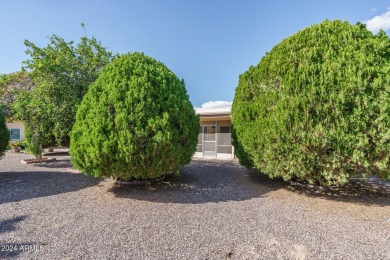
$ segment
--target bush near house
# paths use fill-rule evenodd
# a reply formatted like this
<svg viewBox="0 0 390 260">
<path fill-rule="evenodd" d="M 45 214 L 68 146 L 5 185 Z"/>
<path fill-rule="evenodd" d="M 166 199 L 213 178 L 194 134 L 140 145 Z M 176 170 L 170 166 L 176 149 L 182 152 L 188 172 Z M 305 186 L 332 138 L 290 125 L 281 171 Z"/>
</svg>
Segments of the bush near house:
<svg viewBox="0 0 390 260">
<path fill-rule="evenodd" d="M 7 148 L 8 148 L 8 144 L 10 139 L 10 134 L 6 126 L 5 117 L 3 110 L 0 105 L 0 156 L 2 156 Z"/>
<path fill-rule="evenodd" d="M 390 40 L 382 30 L 378 35 L 374 35 L 361 24 L 351 25 L 347 22 L 335 21 L 324 21 L 323 23 L 311 26 L 287 38 L 277 45 L 261 59 L 260 63 L 240 76 L 232 108 L 233 138 L 236 154 L 246 167 L 254 167 L 273 177 L 282 177 L 286 180 L 295 179 L 326 185 L 344 184 L 350 176 L 372 174 L 390 180 Z"/>
<path fill-rule="evenodd" d="M 178 78 L 162 63 L 140 53 L 122 55 L 104 68 L 96 82 L 92 84 L 78 109 L 75 123 L 71 133 L 70 155 L 74 167 L 89 175 L 99 177 L 110 176 L 126 180 L 135 179 L 156 179 L 168 173 L 176 172 L 183 166 L 189 163 L 196 149 L 199 124 L 199 120 L 194 111 L 186 91 L 184 81 Z"/>
</svg>

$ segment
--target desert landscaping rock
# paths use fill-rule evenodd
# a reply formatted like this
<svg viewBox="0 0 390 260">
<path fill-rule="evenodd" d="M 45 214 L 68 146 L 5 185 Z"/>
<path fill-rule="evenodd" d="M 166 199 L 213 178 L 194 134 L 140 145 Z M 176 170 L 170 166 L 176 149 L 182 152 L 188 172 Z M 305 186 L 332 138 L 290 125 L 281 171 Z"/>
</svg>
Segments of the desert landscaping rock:
<svg viewBox="0 0 390 260">
<path fill-rule="evenodd" d="M 357 188 L 350 192 L 333 189 L 313 189 L 269 179 L 245 169 L 235 162 L 196 160 L 182 169 L 180 176 L 167 176 L 162 182 L 131 185 L 118 185 L 114 179 L 97 179 L 86 176 L 73 169 L 67 156 L 57 157 L 57 161 L 23 165 L 19 160 L 31 158 L 31 155 L 17 154 L 8 154 L 0 160 L 0 258 L 39 259 L 390 259 L 390 197 L 385 194 L 371 193 L 364 189 Z"/>
</svg>

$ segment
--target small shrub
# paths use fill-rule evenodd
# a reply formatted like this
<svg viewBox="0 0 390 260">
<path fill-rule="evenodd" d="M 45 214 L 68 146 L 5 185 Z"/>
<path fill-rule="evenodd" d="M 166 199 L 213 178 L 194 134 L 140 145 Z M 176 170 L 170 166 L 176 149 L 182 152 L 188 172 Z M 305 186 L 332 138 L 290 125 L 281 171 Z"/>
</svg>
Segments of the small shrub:
<svg viewBox="0 0 390 260">
<path fill-rule="evenodd" d="M 8 148 L 8 144 L 10 136 L 10 134 L 6 126 L 5 117 L 4 113 L 1 107 L 0 108 L 0 156 L 2 156 L 7 148 Z"/>
<path fill-rule="evenodd" d="M 8 147 L 8 149 L 13 149 L 17 147 L 19 147 L 21 149 L 26 149 L 26 147 L 27 145 L 25 141 L 10 141 Z"/>
<path fill-rule="evenodd" d="M 40 145 L 33 141 L 33 138 L 31 133 L 30 128 L 27 124 L 24 125 L 25 129 L 25 138 L 24 143 L 26 151 L 27 152 L 32 154 L 37 158 L 41 158 L 42 156 L 42 149 Z"/>
<path fill-rule="evenodd" d="M 294 178 L 308 182 L 329 185 L 346 183 L 350 176 L 373 174 L 390 180 L 390 39 L 384 32 L 374 35 L 361 24 L 353 25 L 339 21 L 326 21 L 305 29 L 282 41 L 261 59 L 260 63 L 240 76 L 232 108 L 233 142 L 237 156 L 246 167 L 254 167 L 272 177 L 280 176 L 287 180 Z"/>
<path fill-rule="evenodd" d="M 26 150 L 27 145 L 26 141 L 18 141 L 17 144 L 17 146 L 24 150 L 25 148 Z"/>
<path fill-rule="evenodd" d="M 12 149 L 16 147 L 17 147 L 17 142 L 15 141 L 9 141 L 8 148 L 8 149 Z"/>
<path fill-rule="evenodd" d="M 156 179 L 168 173 L 176 172 L 183 166 L 189 163 L 196 149 L 199 121 L 189 100 L 183 81 L 178 79 L 164 64 L 142 54 L 138 53 L 124 55 L 116 59 L 105 67 L 96 82 L 92 84 L 78 109 L 75 123 L 71 133 L 70 155 L 74 167 L 89 175 L 98 177 L 111 176 L 125 180 L 136 179 Z"/>
</svg>

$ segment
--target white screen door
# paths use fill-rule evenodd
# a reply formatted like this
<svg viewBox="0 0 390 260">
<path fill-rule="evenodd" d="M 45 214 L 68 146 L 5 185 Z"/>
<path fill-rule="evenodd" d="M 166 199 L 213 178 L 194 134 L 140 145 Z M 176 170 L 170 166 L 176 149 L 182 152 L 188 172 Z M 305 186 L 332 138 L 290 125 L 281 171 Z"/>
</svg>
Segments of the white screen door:
<svg viewBox="0 0 390 260">
<path fill-rule="evenodd" d="M 203 156 L 215 156 L 216 158 L 217 153 L 216 148 L 217 140 L 216 129 L 217 129 L 216 125 L 203 125 Z"/>
</svg>

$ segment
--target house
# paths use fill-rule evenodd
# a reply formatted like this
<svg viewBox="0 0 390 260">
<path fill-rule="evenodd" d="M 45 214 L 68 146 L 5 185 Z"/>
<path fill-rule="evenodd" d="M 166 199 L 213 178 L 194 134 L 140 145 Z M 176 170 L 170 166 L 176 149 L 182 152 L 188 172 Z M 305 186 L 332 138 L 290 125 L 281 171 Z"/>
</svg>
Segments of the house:
<svg viewBox="0 0 390 260">
<path fill-rule="evenodd" d="M 10 137 L 11 141 L 19 141 L 24 140 L 25 137 L 24 132 L 24 123 L 20 121 L 15 121 L 13 122 L 8 122 L 7 121 L 6 126 L 10 132 Z"/>
<path fill-rule="evenodd" d="M 211 157 L 225 159 L 234 159 L 234 148 L 231 143 L 231 106 L 228 107 L 214 108 L 195 108 L 195 112 L 200 118 L 200 128 L 198 137 L 198 141 L 197 150 L 194 157 Z"/>
<path fill-rule="evenodd" d="M 215 108 L 196 108 L 195 111 L 200 118 L 200 128 L 198 138 L 197 150 L 194 157 L 206 157 L 226 159 L 234 159 L 234 148 L 231 143 L 231 106 L 227 107 Z M 13 141 L 19 141 L 25 139 L 24 123 L 20 121 L 15 121 L 13 122 L 7 122 L 6 125 L 10 132 L 10 139 Z"/>
</svg>

